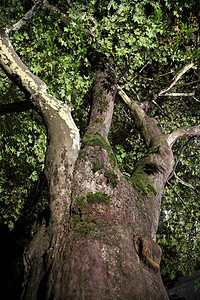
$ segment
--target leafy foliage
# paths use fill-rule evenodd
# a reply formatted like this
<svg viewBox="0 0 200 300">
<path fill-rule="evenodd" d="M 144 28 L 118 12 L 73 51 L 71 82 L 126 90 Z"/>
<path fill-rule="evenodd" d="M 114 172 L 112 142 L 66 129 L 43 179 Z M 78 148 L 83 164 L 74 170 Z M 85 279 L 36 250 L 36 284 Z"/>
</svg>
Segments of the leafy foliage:
<svg viewBox="0 0 200 300">
<path fill-rule="evenodd" d="M 6 116 L 2 116 L 0 126 L 1 133 L 0 140 L 0 146 L 1 150 L 0 155 L 1 176 L 0 177 L 1 209 L 0 208 L 1 216 L 1 222 L 7 224 L 10 229 L 13 229 L 15 223 L 19 217 L 32 189 L 34 188 L 35 182 L 38 182 L 40 175 L 44 168 L 44 162 L 46 146 L 46 132 L 44 126 L 37 122 L 38 116 L 33 112 L 26 113 L 17 114 Z"/>
<path fill-rule="evenodd" d="M 199 165 L 199 141 L 195 138 L 182 155 L 178 163 L 175 171 L 177 175 L 181 180 L 173 176 L 170 180 L 170 185 L 165 186 L 160 221 L 160 225 L 158 233 L 158 241 L 161 246 L 163 251 L 162 266 L 162 274 L 164 278 L 169 279 L 169 278 L 173 279 L 179 276 L 190 274 L 192 274 L 193 270 L 198 269 L 200 265 L 200 260 L 198 254 L 200 250 L 199 245 L 200 245 L 199 234 L 200 230 L 199 219 L 200 215 L 198 197 L 200 189 L 199 182 L 200 182 Z M 183 138 L 176 146 L 175 153 L 177 153 L 177 159 L 179 158 L 180 150 L 184 146 L 186 141 Z M 192 185 L 190 187 L 183 184 L 183 183 Z"/>
</svg>

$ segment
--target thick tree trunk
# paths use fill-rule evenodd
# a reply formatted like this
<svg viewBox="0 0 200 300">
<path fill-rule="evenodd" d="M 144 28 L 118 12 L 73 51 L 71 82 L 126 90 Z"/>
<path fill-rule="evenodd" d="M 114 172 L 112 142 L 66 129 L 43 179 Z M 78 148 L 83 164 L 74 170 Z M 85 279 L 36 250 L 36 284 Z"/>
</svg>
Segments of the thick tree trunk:
<svg viewBox="0 0 200 300">
<path fill-rule="evenodd" d="M 51 223 L 49 228 L 42 227 L 35 239 L 31 244 L 26 256 L 30 256 L 30 263 L 26 264 L 28 276 L 25 281 L 23 299 L 139 299 L 168 299 L 159 271 L 159 265 L 161 258 L 161 251 L 155 240 L 159 217 L 162 189 L 173 166 L 173 158 L 171 150 L 153 121 L 145 115 L 145 129 L 148 140 L 153 146 L 150 153 L 136 165 L 135 173 L 133 175 L 133 185 L 126 181 L 116 166 L 115 159 L 107 139 L 111 121 L 116 85 L 115 73 L 104 55 L 93 52 L 91 64 L 96 71 L 96 77 L 93 92 L 93 106 L 89 128 L 82 141 L 82 146 L 71 177 L 66 175 L 66 186 L 58 184 L 61 189 L 59 193 L 53 186 L 55 173 L 64 180 L 64 174 L 55 171 L 55 167 L 48 169 L 53 195 L 50 205 L 53 209 L 51 211 Z M 138 190 L 137 180 L 144 182 Z M 52 161 L 53 157 L 49 160 L 47 151 L 47 161 Z M 70 215 L 68 215 L 69 208 L 71 202 Z M 58 169 L 62 167 L 57 165 Z"/>
<path fill-rule="evenodd" d="M 130 103 L 138 127 L 142 131 L 147 144 L 152 146 L 149 154 L 137 163 L 134 174 L 130 180 L 132 184 L 123 178 L 116 166 L 116 162 L 107 138 L 113 113 L 113 105 L 117 87 L 115 72 L 106 56 L 96 51 L 87 55 L 96 74 L 93 91 L 93 105 L 89 127 L 82 141 L 82 148 L 79 152 L 79 134 L 71 116 L 69 107 L 63 104 L 47 93 L 44 82 L 32 74 L 22 62 L 14 51 L 5 30 L 1 30 L 0 35 L 0 62 L 1 66 L 13 81 L 30 96 L 30 100 L 38 112 L 42 115 L 47 127 L 49 144 L 46 156 L 46 175 L 49 187 L 50 205 L 51 216 L 48 224 L 43 224 L 24 254 L 25 274 L 22 299 L 34 300 L 39 299 L 137 299 L 168 299 L 159 271 L 159 265 L 161 257 L 161 251 L 155 240 L 159 217 L 162 189 L 173 167 L 173 155 L 167 140 L 161 133 L 154 120 L 150 119 L 136 103 Z"/>
<path fill-rule="evenodd" d="M 161 250 L 154 240 L 156 227 L 158 222 L 160 196 L 154 195 L 144 196 L 132 187 L 122 176 L 120 172 L 111 165 L 109 157 L 110 152 L 101 147 L 89 145 L 82 149 L 81 154 L 76 164 L 72 184 L 72 202 L 71 213 L 68 228 L 54 227 L 54 222 L 49 230 L 42 227 L 29 249 L 30 263 L 28 272 L 29 276 L 25 285 L 24 295 L 23 299 L 146 299 L 168 299 L 159 271 L 159 265 L 161 257 Z"/>
</svg>

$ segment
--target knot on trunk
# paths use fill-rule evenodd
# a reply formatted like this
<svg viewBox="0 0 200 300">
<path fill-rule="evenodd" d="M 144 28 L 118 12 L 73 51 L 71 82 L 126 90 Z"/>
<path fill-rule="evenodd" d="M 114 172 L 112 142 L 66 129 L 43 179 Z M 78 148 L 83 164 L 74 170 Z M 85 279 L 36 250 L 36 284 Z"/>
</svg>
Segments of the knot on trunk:
<svg viewBox="0 0 200 300">
<path fill-rule="evenodd" d="M 160 265 L 161 255 L 161 249 L 154 241 L 147 238 L 134 236 L 136 237 L 133 238 L 134 246 L 136 252 L 139 257 L 143 262 L 146 265 L 150 268 L 155 272 L 159 272 L 158 271 L 160 268 L 159 263 Z"/>
</svg>

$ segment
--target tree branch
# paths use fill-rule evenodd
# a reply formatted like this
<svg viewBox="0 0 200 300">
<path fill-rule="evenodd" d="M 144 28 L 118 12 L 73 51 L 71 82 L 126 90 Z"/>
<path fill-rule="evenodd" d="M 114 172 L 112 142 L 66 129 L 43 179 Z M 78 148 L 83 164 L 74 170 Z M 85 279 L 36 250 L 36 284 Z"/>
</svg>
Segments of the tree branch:
<svg viewBox="0 0 200 300">
<path fill-rule="evenodd" d="M 0 66 L 12 81 L 19 86 L 20 89 L 27 93 L 27 95 L 34 107 L 42 116 L 47 128 L 49 144 L 48 151 L 48 156 L 50 161 L 57 156 L 58 160 L 62 158 L 60 151 L 67 153 L 66 158 L 68 166 L 68 174 L 72 175 L 75 161 L 77 157 L 80 145 L 78 128 L 77 128 L 71 115 L 71 108 L 46 92 L 46 85 L 43 81 L 33 74 L 21 60 L 13 48 L 8 37 L 7 30 L 4 28 L 0 30 Z M 56 159 L 53 166 L 55 167 L 60 164 Z M 60 143 L 61 147 L 57 147 L 58 143 Z M 55 134 L 56 131 L 59 134 Z"/>
<path fill-rule="evenodd" d="M 94 130 L 102 134 L 105 139 L 107 139 L 108 134 L 110 127 L 113 113 L 114 103 L 115 98 L 117 89 L 117 82 L 115 70 L 113 68 L 111 63 L 105 54 L 95 50 L 88 53 L 88 60 L 90 61 L 92 68 L 95 72 L 95 79 L 93 87 L 93 102 L 89 126 L 88 131 Z"/>
<path fill-rule="evenodd" d="M 177 85 L 178 80 L 190 69 L 192 69 L 190 68 L 196 69 L 196 67 L 193 62 L 191 63 L 190 63 L 183 67 L 175 76 L 173 80 L 173 81 L 169 87 L 164 89 L 160 91 L 158 95 L 155 95 L 153 100 L 152 102 L 156 105 L 158 105 L 156 101 L 157 98 L 161 96 L 165 96 L 164 94 L 167 92 L 176 85 Z M 193 94 L 192 96 L 194 96 Z"/>
<path fill-rule="evenodd" d="M 191 85 L 197 83 L 199 83 L 200 81 L 200 80 L 195 80 L 195 81 L 183 83 L 176 83 L 176 86 L 186 86 Z"/>
<path fill-rule="evenodd" d="M 169 180 L 174 176 L 181 184 L 186 186 L 192 189 L 194 189 L 194 187 L 190 184 L 184 181 L 178 177 L 175 171 L 178 164 L 180 160 L 183 153 L 187 147 L 191 142 L 193 139 L 193 137 L 190 137 L 188 141 L 184 144 L 182 148 L 178 158 L 175 164 L 172 172 L 168 179 Z"/>
<path fill-rule="evenodd" d="M 195 96 L 195 92 L 191 92 L 193 93 L 166 93 L 162 96 L 178 97 L 191 97 Z"/>
<path fill-rule="evenodd" d="M 66 13 L 61 12 L 61 10 L 54 6 L 50 4 L 46 1 L 44 5 L 43 6 L 44 9 L 48 9 L 52 11 L 51 12 L 54 14 L 60 15 L 60 20 L 63 24 L 67 26 L 68 25 L 70 24 L 72 20 L 71 19 Z M 70 3 L 69 5 L 71 5 Z"/>
<path fill-rule="evenodd" d="M 11 44 L 7 32 L 8 34 L 7 29 L 3 28 L 4 29 L 0 29 L 0 65 L 1 67 L 12 81 L 19 86 L 19 88 L 26 92 L 30 95 L 32 95 L 39 92 L 40 91 L 46 91 L 46 84 L 36 76 L 32 73 L 30 71 L 25 64 L 24 64 L 16 53 Z"/>
<path fill-rule="evenodd" d="M 17 102 L 4 105 L 0 105 L 0 116 L 5 115 L 11 113 L 18 112 L 22 112 L 30 110 L 32 107 L 30 102 L 28 101 L 20 101 L 22 102 Z"/>
<path fill-rule="evenodd" d="M 200 136 L 200 126 L 190 126 L 192 127 L 185 126 L 187 127 L 182 127 L 176 130 L 170 134 L 167 135 L 167 143 L 171 148 L 176 141 L 176 140 L 182 137 L 187 136 L 191 137 Z"/>
<path fill-rule="evenodd" d="M 178 178 L 178 180 L 181 184 L 190 188 L 194 190 L 194 187 L 190 184 L 186 182 L 179 178 L 175 172 L 174 171 L 174 175 L 177 180 Z"/>
<path fill-rule="evenodd" d="M 39 0 L 41 1 L 37 1 L 33 7 L 16 23 L 13 25 L 8 29 L 7 28 L 7 33 L 9 33 L 13 31 L 17 31 L 18 30 L 25 25 L 26 25 L 27 22 L 37 13 L 47 0 Z"/>
<path fill-rule="evenodd" d="M 161 131 L 158 127 L 155 119 L 149 118 L 138 102 L 134 101 L 128 97 L 128 96 L 119 85 L 118 87 L 118 92 L 121 97 L 126 104 L 128 105 L 132 112 L 134 116 L 136 123 L 136 125 L 138 128 L 142 133 L 146 143 L 148 147 L 156 137 L 162 135 Z"/>
</svg>

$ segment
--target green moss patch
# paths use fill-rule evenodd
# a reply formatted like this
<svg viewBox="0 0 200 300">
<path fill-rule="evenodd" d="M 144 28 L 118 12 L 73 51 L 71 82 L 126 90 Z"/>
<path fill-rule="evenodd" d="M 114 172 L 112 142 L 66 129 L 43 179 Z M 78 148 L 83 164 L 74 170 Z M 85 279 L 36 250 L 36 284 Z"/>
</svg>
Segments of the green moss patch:
<svg viewBox="0 0 200 300">
<path fill-rule="evenodd" d="M 95 121 L 95 123 L 101 123 L 102 124 L 103 123 L 103 119 L 101 118 L 96 118 Z"/>
<path fill-rule="evenodd" d="M 85 200 L 89 203 L 98 203 L 111 204 L 111 201 L 109 196 L 100 192 L 98 193 L 93 194 L 92 192 L 89 192 L 86 197 L 87 197 L 87 200 Z"/>
<path fill-rule="evenodd" d="M 145 196 L 149 196 L 149 194 L 153 194 L 152 193 L 156 195 L 157 193 L 157 191 L 153 184 L 149 183 L 148 181 L 143 179 L 141 175 L 142 174 L 135 174 L 129 179 L 130 181 L 130 182 L 133 186 L 136 189 L 140 192 L 142 192 Z"/>
<path fill-rule="evenodd" d="M 116 187 L 119 182 L 117 175 L 111 170 L 107 169 L 105 173 L 106 178 L 107 177 L 109 183 L 110 183 L 114 186 L 112 187 Z"/>
<path fill-rule="evenodd" d="M 109 155 L 110 162 L 113 167 L 117 167 L 117 161 L 115 156 L 110 145 L 109 145 L 100 133 L 96 132 L 92 133 L 87 133 L 84 138 L 83 141 L 83 146 L 97 146 L 101 149 L 104 149 L 108 151 Z"/>
<path fill-rule="evenodd" d="M 97 170 L 105 169 L 105 177 L 107 178 L 108 182 L 109 183 L 110 183 L 114 186 L 112 187 L 116 187 L 119 181 L 117 175 L 111 170 L 105 168 L 105 164 L 103 163 L 95 163 L 93 166 L 93 171 L 95 172 L 99 171 Z"/>
<path fill-rule="evenodd" d="M 86 146 L 99 146 L 102 150 L 102 148 L 108 150 L 109 152 L 111 148 L 110 146 L 105 140 L 101 134 L 97 132 L 93 133 L 88 133 L 86 134 L 84 139 L 83 140 L 83 144 Z"/>
<path fill-rule="evenodd" d="M 99 203 L 108 205 L 112 203 L 109 196 L 100 192 L 98 193 L 92 194 L 94 193 L 90 192 L 85 196 L 82 196 L 76 199 L 72 210 L 72 226 L 73 230 L 80 233 L 81 234 L 87 234 L 93 231 L 98 227 L 105 226 L 109 226 L 108 222 L 103 222 L 99 220 L 92 217 L 86 212 L 84 210 L 87 204 Z"/>
<path fill-rule="evenodd" d="M 105 167 L 104 163 L 95 163 L 93 166 L 93 171 L 94 173 L 101 169 L 104 169 Z"/>
<path fill-rule="evenodd" d="M 84 159 L 82 160 L 86 160 L 87 159 L 87 155 L 86 151 L 85 151 L 82 149 L 80 149 L 79 152 L 79 158 Z"/>
<path fill-rule="evenodd" d="M 98 111 L 102 113 L 103 111 L 107 111 L 107 110 L 109 106 L 109 101 L 105 99 L 103 100 L 101 100 L 99 101 L 100 107 Z"/>
</svg>

